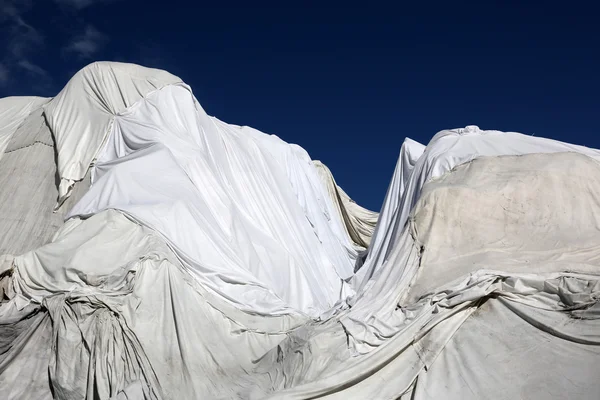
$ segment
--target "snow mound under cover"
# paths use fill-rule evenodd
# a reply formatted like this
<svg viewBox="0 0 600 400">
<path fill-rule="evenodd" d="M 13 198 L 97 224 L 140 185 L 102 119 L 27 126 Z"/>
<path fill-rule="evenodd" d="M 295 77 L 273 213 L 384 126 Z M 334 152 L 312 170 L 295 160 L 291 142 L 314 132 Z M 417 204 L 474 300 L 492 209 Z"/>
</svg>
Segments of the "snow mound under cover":
<svg viewBox="0 0 600 400">
<path fill-rule="evenodd" d="M 600 395 L 600 179 L 600 151 L 519 133 L 480 130 L 475 126 L 438 132 L 426 146 L 406 138 L 380 214 L 358 206 L 336 183 L 328 168 L 300 147 L 249 127 L 230 125 L 206 114 L 185 82 L 167 72 L 129 64 L 99 62 L 80 70 L 55 98 L 15 97 L 0 99 L 0 353 L 0 391 L 2 399 L 405 399 L 597 399 Z"/>
</svg>

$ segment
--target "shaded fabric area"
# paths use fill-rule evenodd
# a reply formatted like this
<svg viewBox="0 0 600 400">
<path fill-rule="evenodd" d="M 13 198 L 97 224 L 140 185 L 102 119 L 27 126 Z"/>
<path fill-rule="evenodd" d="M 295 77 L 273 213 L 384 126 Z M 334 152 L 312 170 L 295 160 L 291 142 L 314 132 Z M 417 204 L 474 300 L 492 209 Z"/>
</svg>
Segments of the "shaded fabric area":
<svg viewBox="0 0 600 400">
<path fill-rule="evenodd" d="M 2 231 L 0 238 L 0 254 L 18 255 L 47 243 L 62 225 L 67 212 L 90 187 L 89 175 L 75 186 L 72 198 L 58 212 L 53 212 L 58 198 L 58 177 L 56 167 L 56 152 L 51 132 L 46 123 L 41 105 L 31 111 L 26 106 L 25 110 L 30 111 L 26 117 L 18 120 L 19 124 L 11 134 L 0 160 L 0 224 Z"/>
<path fill-rule="evenodd" d="M 318 160 L 313 162 L 317 169 L 322 182 L 327 187 L 327 192 L 343 222 L 348 235 L 352 240 L 354 245 L 363 250 L 368 247 L 378 219 L 378 213 L 366 209 L 357 204 L 346 194 L 342 188 L 337 185 L 331 172 L 327 166 Z"/>
</svg>

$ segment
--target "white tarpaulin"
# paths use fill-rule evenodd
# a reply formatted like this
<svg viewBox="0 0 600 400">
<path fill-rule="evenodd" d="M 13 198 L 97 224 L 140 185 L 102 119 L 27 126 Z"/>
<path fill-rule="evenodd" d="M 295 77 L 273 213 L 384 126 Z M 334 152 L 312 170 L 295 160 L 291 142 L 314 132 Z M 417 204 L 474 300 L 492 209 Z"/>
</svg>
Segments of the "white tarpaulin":
<svg viewBox="0 0 600 400">
<path fill-rule="evenodd" d="M 426 147 L 409 139 L 405 141 L 379 217 L 350 200 L 322 163 L 312 161 L 304 149 L 251 128 L 230 125 L 206 114 L 186 85 L 169 73 L 126 64 L 95 63 L 79 72 L 56 98 L 42 102 L 45 121 L 24 98 L 0 99 L 9 111 L 0 111 L 12 147 L 34 149 L 17 157 L 0 159 L 0 179 L 18 188 L 37 179 L 42 195 L 19 192 L 15 198 L 1 196 L 0 221 L 27 213 L 11 204 L 28 201 L 43 224 L 29 240 L 16 223 L 2 228 L 5 255 L 0 255 L 0 388 L 3 398 L 78 399 L 282 398 L 431 399 L 600 398 L 600 375 L 594 367 L 600 359 L 600 151 L 520 134 L 467 128 L 439 132 Z M 56 150 L 56 158 L 45 155 L 34 165 L 28 158 L 42 153 L 33 143 Z M 53 220 L 57 214 L 67 220 L 60 227 Z"/>
</svg>

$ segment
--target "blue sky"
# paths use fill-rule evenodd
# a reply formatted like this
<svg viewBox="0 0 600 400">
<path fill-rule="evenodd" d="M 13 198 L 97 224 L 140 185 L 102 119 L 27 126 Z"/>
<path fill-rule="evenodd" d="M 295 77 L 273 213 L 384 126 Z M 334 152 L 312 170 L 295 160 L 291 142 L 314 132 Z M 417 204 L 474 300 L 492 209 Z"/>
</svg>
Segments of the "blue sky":
<svg viewBox="0 0 600 400">
<path fill-rule="evenodd" d="M 0 0 L 0 97 L 12 95 L 54 96 L 76 70 L 97 59 L 130 62 L 169 70 L 188 83 L 207 112 L 227 122 L 251 126 L 301 145 L 315 158 L 327 163 L 340 185 L 358 202 L 377 211 L 380 206 L 405 136 L 426 143 L 438 130 L 475 124 L 482 128 L 517 131 L 600 148 L 597 125 L 600 114 L 600 27 L 597 8 L 590 2 L 424 2 L 406 5 L 401 2 L 235 2 L 167 1 L 111 0 Z"/>
</svg>

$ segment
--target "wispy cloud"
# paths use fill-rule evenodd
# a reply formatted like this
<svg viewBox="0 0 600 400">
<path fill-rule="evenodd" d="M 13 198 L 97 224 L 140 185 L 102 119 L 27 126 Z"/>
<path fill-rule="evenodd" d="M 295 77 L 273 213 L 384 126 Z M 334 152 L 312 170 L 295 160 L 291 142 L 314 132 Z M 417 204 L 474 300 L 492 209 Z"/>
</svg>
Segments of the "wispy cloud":
<svg viewBox="0 0 600 400">
<path fill-rule="evenodd" d="M 80 58 L 87 59 L 91 58 L 105 45 L 108 40 L 107 36 L 99 31 L 91 25 L 87 25 L 83 33 L 75 37 L 63 50 L 77 54 Z"/>
<path fill-rule="evenodd" d="M 18 58 L 22 57 L 28 52 L 32 50 L 37 46 L 43 44 L 44 40 L 43 36 L 39 31 L 29 24 L 22 18 L 22 14 L 30 9 L 32 4 L 30 1 L 8 0 L 0 0 L 0 22 L 4 24 L 3 35 L 6 39 L 6 46 L 7 56 Z"/>
<path fill-rule="evenodd" d="M 111 1 L 112 0 L 54 0 L 56 3 L 61 5 L 66 6 L 72 7 L 78 9 L 82 9 L 97 3 L 103 3 Z"/>
<path fill-rule="evenodd" d="M 1 89 L 12 88 L 27 85 L 34 85 L 38 92 L 45 86 L 50 91 L 53 87 L 53 80 L 50 74 L 45 69 L 48 58 L 43 57 L 44 51 L 56 51 L 57 47 L 46 49 L 62 35 L 52 35 L 58 32 L 71 34 L 70 38 L 60 44 L 58 49 L 80 60 L 72 63 L 81 64 L 82 60 L 87 60 L 97 56 L 109 40 L 108 36 L 86 22 L 82 10 L 94 6 L 113 2 L 119 0 L 53 0 L 55 13 L 53 18 L 61 20 L 68 20 L 69 24 L 57 31 L 54 26 L 30 18 L 28 12 L 38 5 L 34 0 L 0 0 L 0 58 L 0 85 Z"/>
<path fill-rule="evenodd" d="M 35 49 L 44 43 L 44 37 L 38 30 L 24 21 L 21 16 L 16 15 L 12 21 L 11 25 L 9 28 L 9 43 L 7 49 L 10 55 L 16 58 L 22 58 Z"/>
<path fill-rule="evenodd" d="M 0 63 L 0 87 L 5 86 L 6 86 L 9 80 L 9 71 L 7 67 L 2 63 Z"/>
<path fill-rule="evenodd" d="M 50 78 L 45 70 L 31 61 L 30 57 L 43 46 L 45 40 L 42 33 L 23 18 L 24 13 L 28 11 L 32 6 L 32 2 L 28 0 L 0 0 L 0 21 L 2 24 L 0 34 L 7 40 L 4 41 L 4 57 L 0 61 L 0 85 L 7 86 L 10 82 L 9 78 L 20 69 L 24 70 L 29 74 L 44 78 L 44 82 L 50 82 Z"/>
<path fill-rule="evenodd" d="M 17 62 L 18 66 L 27 72 L 32 75 L 35 75 L 48 78 L 48 72 L 39 66 L 27 60 L 21 60 Z"/>
<path fill-rule="evenodd" d="M 20 1 L 16 0 L 2 0 L 0 3 L 0 23 L 6 20 L 10 20 L 21 14 L 23 12 L 31 8 L 31 0 L 24 0 Z"/>
</svg>

